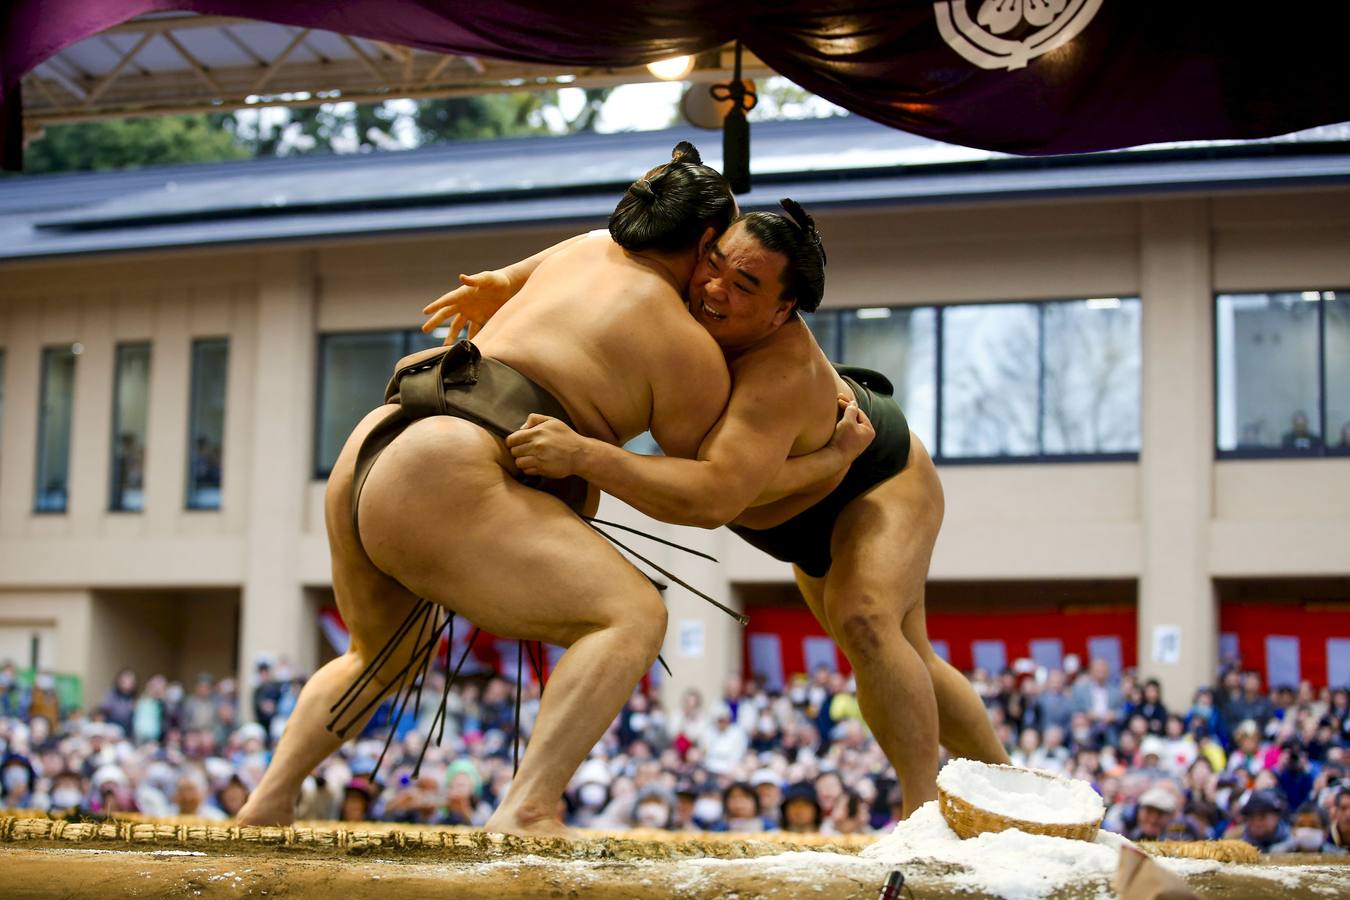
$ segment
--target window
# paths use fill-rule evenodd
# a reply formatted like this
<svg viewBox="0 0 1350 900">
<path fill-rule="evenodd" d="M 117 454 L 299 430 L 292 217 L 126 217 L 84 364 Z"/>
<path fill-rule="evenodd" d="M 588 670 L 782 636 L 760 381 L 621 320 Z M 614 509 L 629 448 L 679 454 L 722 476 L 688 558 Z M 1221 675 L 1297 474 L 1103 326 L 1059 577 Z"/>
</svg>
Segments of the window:
<svg viewBox="0 0 1350 900">
<path fill-rule="evenodd" d="M 424 334 L 419 330 L 322 334 L 319 338 L 319 363 L 314 468 L 315 478 L 327 478 L 349 434 L 363 417 L 383 401 L 383 392 L 397 362 L 405 355 L 442 344 L 445 334 Z"/>
<path fill-rule="evenodd" d="M 1218 295 L 1216 302 L 1216 442 L 1219 456 L 1317 456 L 1350 452 L 1350 328 L 1349 291 L 1306 291 Z"/>
<path fill-rule="evenodd" d="M 228 357 L 228 340 L 223 338 L 194 340 L 192 348 L 191 394 L 188 473 L 186 504 L 189 509 L 208 510 L 220 509 L 221 500 L 223 447 Z"/>
<path fill-rule="evenodd" d="M 842 344 L 840 359 L 843 363 L 876 370 L 887 376 L 895 387 L 895 397 L 905 414 L 911 428 L 923 438 L 934 436 L 936 408 L 935 356 L 936 350 L 936 309 L 928 308 L 884 308 L 841 311 L 839 322 Z"/>
<path fill-rule="evenodd" d="M 1140 447 L 1141 313 L 1139 301 L 1116 298 L 1104 298 L 1073 302 L 1043 303 L 1043 372 L 1042 451 L 1045 455 L 1135 453 Z"/>
<path fill-rule="evenodd" d="M 942 309 L 943 348 L 941 457 L 949 460 L 1030 457 L 1053 459 L 1112 456 L 1133 458 L 1140 446 L 1140 306 L 1137 298 L 1097 298 L 1088 300 L 958 306 Z"/>
<path fill-rule="evenodd" d="M 1012 459 L 1136 458 L 1140 442 L 1141 313 L 1138 298 L 1098 298 L 1086 300 L 820 311 L 805 318 L 830 359 L 881 371 L 896 385 L 896 397 L 912 427 L 938 461 L 993 461 Z"/>
<path fill-rule="evenodd" d="M 149 381 L 150 347 L 149 343 L 118 344 L 116 351 L 114 382 L 112 447 L 109 506 L 111 511 L 141 511 L 143 506 L 144 461 L 146 437 Z"/>
<path fill-rule="evenodd" d="M 828 310 L 801 314 L 827 358 L 832 361 L 843 361 L 839 323 L 840 317 L 851 313 L 843 311 Z"/>
<path fill-rule="evenodd" d="M 941 383 L 943 406 L 940 454 L 952 457 L 990 457 L 1035 455 L 1038 449 L 1039 339 L 1039 308 L 1032 304 L 993 304 L 950 307 L 942 311 L 943 370 Z"/>
<path fill-rule="evenodd" d="M 931 441 L 935 423 L 935 388 L 936 310 L 932 307 L 912 308 L 871 308 L 847 310 L 824 310 L 802 315 L 826 356 L 833 362 L 873 369 L 887 376 L 895 386 L 895 395 L 912 429 Z"/>
<path fill-rule="evenodd" d="M 66 512 L 67 502 L 76 356 L 83 348 L 78 344 L 46 348 L 42 351 L 37 461 L 34 508 L 36 512 L 61 513 Z"/>
</svg>

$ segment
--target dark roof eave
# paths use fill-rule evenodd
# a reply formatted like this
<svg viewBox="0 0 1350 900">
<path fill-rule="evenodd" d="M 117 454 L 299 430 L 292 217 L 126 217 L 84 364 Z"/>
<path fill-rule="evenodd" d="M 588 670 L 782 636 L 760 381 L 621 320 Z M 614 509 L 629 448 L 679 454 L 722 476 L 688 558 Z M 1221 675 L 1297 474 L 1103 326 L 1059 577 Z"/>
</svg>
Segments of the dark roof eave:
<svg viewBox="0 0 1350 900">
<path fill-rule="evenodd" d="M 1065 166 L 1033 165 L 1021 160 L 997 161 L 1010 164 L 951 167 L 915 167 L 883 173 L 835 173 L 832 177 L 780 175 L 759 176 L 755 190 L 739 199 L 744 208 L 777 208 L 778 198 L 788 193 L 810 208 L 903 207 L 954 204 L 992 204 L 1053 199 L 1138 196 L 1340 186 L 1350 186 L 1350 154 L 1188 159 L 1169 158 L 1120 160 L 1121 155 Z M 260 243 L 333 240 L 374 235 L 390 237 L 574 222 L 600 224 L 612 208 L 614 193 L 500 199 L 488 202 L 307 213 L 274 213 L 195 223 L 190 221 L 130 229 L 42 232 L 46 246 L 19 246 L 14 253 L 0 245 L 0 262 L 203 247 L 247 246 Z"/>
</svg>

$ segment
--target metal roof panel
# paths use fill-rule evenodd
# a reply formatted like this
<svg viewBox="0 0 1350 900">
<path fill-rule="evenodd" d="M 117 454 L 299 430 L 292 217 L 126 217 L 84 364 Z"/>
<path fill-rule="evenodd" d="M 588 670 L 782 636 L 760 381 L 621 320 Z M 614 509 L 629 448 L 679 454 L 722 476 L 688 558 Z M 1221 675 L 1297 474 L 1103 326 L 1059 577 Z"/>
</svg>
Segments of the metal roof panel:
<svg viewBox="0 0 1350 900">
<path fill-rule="evenodd" d="M 0 260 L 166 248 L 444 231 L 570 221 L 587 228 L 602 226 L 618 197 L 618 188 L 660 160 L 690 129 L 658 132 L 466 142 L 407 152 L 245 161 L 100 173 L 0 178 Z M 1292 144 L 1262 147 L 1262 156 L 1242 147 L 1171 151 L 1164 155 L 1124 152 L 1078 157 L 1019 159 L 983 154 L 983 160 L 942 153 L 942 145 L 851 118 L 755 125 L 757 189 L 739 199 L 745 208 L 774 208 L 785 193 L 811 207 L 986 202 L 1057 196 L 1090 196 L 1350 184 L 1350 145 L 1332 145 L 1314 154 Z M 942 165 L 907 162 L 934 158 L 948 160 Z M 708 163 L 720 167 L 716 153 L 708 153 Z"/>
</svg>

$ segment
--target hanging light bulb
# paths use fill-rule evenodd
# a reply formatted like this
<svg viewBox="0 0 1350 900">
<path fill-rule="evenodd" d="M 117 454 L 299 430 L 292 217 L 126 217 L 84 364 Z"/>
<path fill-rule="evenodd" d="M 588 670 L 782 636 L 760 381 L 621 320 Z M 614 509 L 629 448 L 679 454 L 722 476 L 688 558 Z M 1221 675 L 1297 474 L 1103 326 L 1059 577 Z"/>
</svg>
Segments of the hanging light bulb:
<svg viewBox="0 0 1350 900">
<path fill-rule="evenodd" d="M 690 54 L 657 61 L 647 65 L 649 72 L 657 78 L 668 81 L 675 81 L 682 80 L 692 72 L 694 65 L 694 57 Z"/>
</svg>

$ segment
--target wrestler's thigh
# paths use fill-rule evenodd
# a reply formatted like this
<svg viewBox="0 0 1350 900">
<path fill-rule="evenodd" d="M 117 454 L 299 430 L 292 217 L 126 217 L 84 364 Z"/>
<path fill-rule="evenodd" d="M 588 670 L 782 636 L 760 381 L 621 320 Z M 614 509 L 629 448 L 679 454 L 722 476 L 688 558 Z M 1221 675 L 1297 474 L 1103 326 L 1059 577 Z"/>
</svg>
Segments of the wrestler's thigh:
<svg viewBox="0 0 1350 900">
<path fill-rule="evenodd" d="M 794 578 L 805 603 L 829 636 L 833 639 L 833 634 L 828 620 L 825 613 L 825 590 L 826 578 L 810 576 L 797 566 L 793 565 Z"/>
<path fill-rule="evenodd" d="M 831 539 L 832 566 L 825 579 L 825 612 L 837 629 L 847 619 L 863 617 L 882 625 L 903 622 L 916 607 L 921 607 L 929 562 L 943 516 L 943 495 L 937 472 L 922 442 L 911 433 L 911 452 L 905 469 L 856 498 L 845 508 L 837 520 Z"/>
<path fill-rule="evenodd" d="M 329 542 L 335 602 L 350 635 L 352 652 L 368 660 L 382 648 L 420 599 L 374 566 L 355 537 L 351 512 L 351 493 L 356 453 L 364 437 L 389 411 L 386 407 L 374 411 L 362 420 L 347 441 L 330 474 L 325 495 L 325 520 Z M 416 643 L 416 634 L 410 634 L 403 640 L 404 648 L 394 654 L 396 662 L 401 661 Z"/>
<path fill-rule="evenodd" d="M 509 459 L 497 438 L 463 420 L 440 418 L 415 423 L 387 449 L 370 473 L 361 500 L 361 534 L 373 562 L 415 594 L 443 604 L 496 635 L 568 644 L 597 628 L 629 623 L 664 629 L 666 611 L 656 590 L 627 560 L 558 499 L 518 483 L 504 467 Z"/>
</svg>

